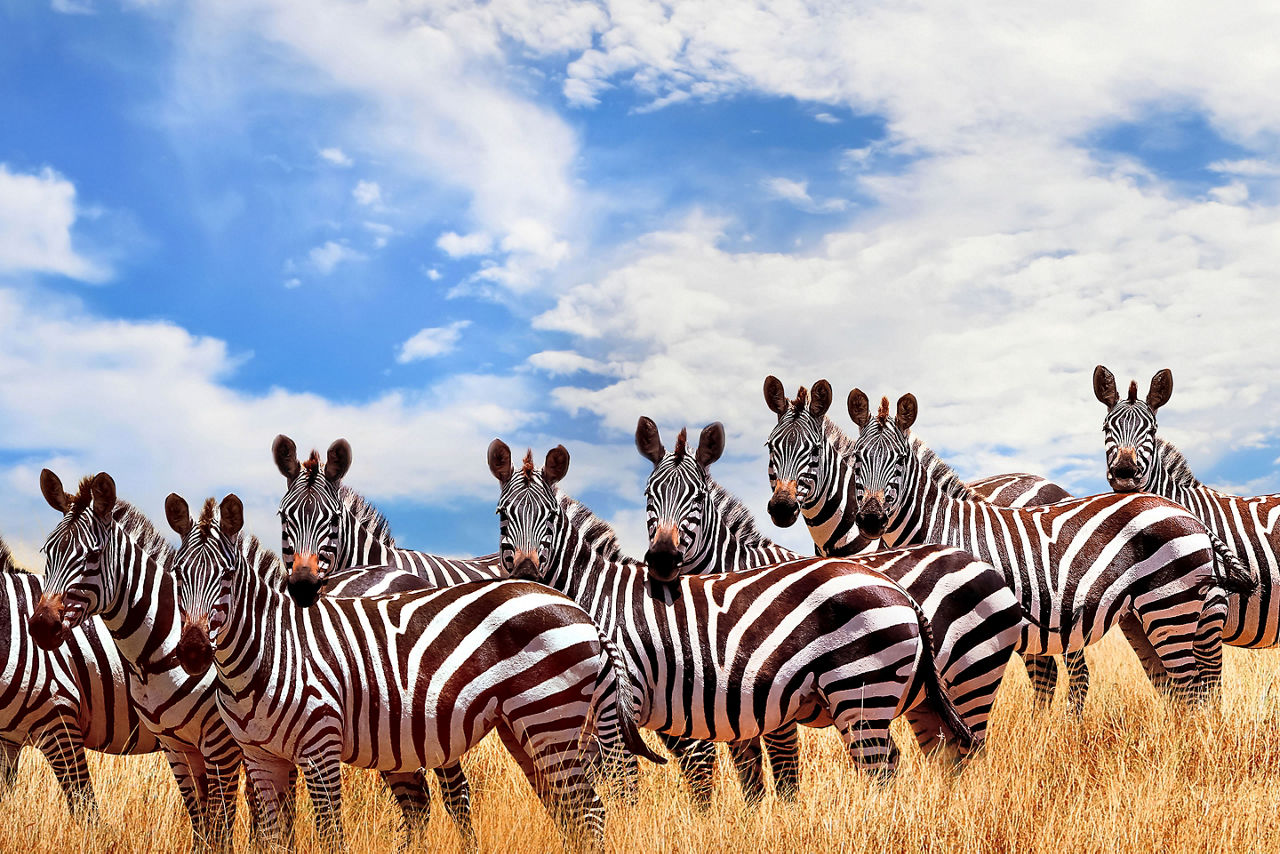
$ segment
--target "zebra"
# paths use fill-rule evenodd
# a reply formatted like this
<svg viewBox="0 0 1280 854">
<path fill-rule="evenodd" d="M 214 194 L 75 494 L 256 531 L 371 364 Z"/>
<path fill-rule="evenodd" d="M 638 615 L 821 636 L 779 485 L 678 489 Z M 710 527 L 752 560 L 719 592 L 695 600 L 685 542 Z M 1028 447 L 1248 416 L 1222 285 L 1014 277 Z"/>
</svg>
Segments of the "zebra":
<svg viewBox="0 0 1280 854">
<path fill-rule="evenodd" d="M 1112 625 L 1121 624 L 1132 644 L 1160 660 L 1168 681 L 1161 686 L 1183 701 L 1199 700 L 1204 686 L 1200 674 L 1221 657 L 1221 634 L 1197 637 L 1197 628 L 1206 603 L 1206 590 L 1214 583 L 1245 594 L 1255 585 L 1239 562 L 1225 564 L 1225 575 L 1219 575 L 1211 539 L 1203 523 L 1172 501 L 1147 494 L 1101 495 L 1030 508 L 1000 508 L 981 500 L 910 430 L 919 412 L 914 395 L 903 395 L 892 418 L 887 397 L 872 416 L 866 394 L 855 388 L 848 396 L 848 411 L 860 431 L 854 447 L 856 522 L 862 533 L 880 537 L 891 547 L 933 541 L 964 548 L 1002 570 L 1027 616 L 1017 651 L 1039 655 L 1076 651 L 1098 641 Z"/>
<path fill-rule="evenodd" d="M 6 640 L 3 668 L 0 672 L 0 798 L 4 798 L 16 779 L 20 749 L 26 744 L 34 745 L 48 760 L 73 816 L 91 816 L 97 814 L 97 804 L 86 761 L 85 748 L 117 755 L 147 754 L 161 749 L 155 735 L 144 726 L 131 696 L 131 676 L 124 667 L 113 640 L 101 620 L 93 617 L 69 632 L 65 645 L 49 652 L 32 643 L 25 626 L 41 595 L 41 578 L 16 565 L 5 543 L 0 539 L 0 637 Z"/>
<path fill-rule="evenodd" d="M 502 577 L 495 555 L 466 559 L 447 558 L 396 546 L 386 519 L 358 493 L 341 482 L 353 462 L 350 444 L 344 439 L 338 439 L 329 446 L 323 466 L 316 450 L 304 461 L 299 462 L 294 441 L 282 434 L 273 441 L 272 452 L 276 465 L 289 484 L 278 508 L 282 526 L 282 554 L 290 593 L 304 607 L 314 602 L 328 573 L 356 566 L 387 565 L 413 572 L 435 587 Z"/>
<path fill-rule="evenodd" d="M 845 556 L 872 552 L 881 547 L 880 540 L 862 535 L 855 522 L 856 504 L 853 491 L 854 443 L 827 414 L 833 399 L 830 383 L 823 378 L 813 384 L 811 393 L 802 385 L 794 399 L 788 400 L 780 379 L 771 375 L 764 380 L 764 398 L 769 409 L 777 415 L 777 423 L 768 436 L 770 499 L 766 509 L 777 526 L 790 527 L 802 514 L 818 555 Z M 1007 473 L 971 481 L 967 485 L 976 496 L 999 506 L 1020 507 L 1055 503 L 1072 497 L 1064 488 L 1046 478 L 1026 473 Z M 1059 673 L 1052 657 L 1025 655 L 1024 662 L 1038 702 L 1051 702 Z M 1065 657 L 1070 677 L 1067 706 L 1078 711 L 1088 688 L 1088 671 L 1083 652 L 1068 652 Z"/>
<path fill-rule="evenodd" d="M 45 542 L 46 572 L 40 597 L 26 624 L 34 643 L 46 650 L 57 650 L 84 621 L 99 614 L 130 674 L 128 685 L 135 708 L 147 728 L 156 736 L 173 771 L 193 827 L 193 848 L 205 843 L 218 850 L 230 850 L 242 755 L 218 711 L 214 676 L 191 677 L 179 665 L 177 650 L 181 630 L 176 589 L 170 570 L 174 550 L 135 506 L 117 498 L 115 482 L 105 471 L 82 481 L 75 496 L 67 494 L 56 474 L 44 468 L 39 481 L 46 501 L 63 516 Z"/>
<path fill-rule="evenodd" d="M 1274 596 L 1280 582 L 1280 494 L 1249 497 L 1233 496 L 1205 486 L 1195 477 L 1180 450 L 1157 435 L 1156 411 L 1172 397 L 1173 375 L 1167 368 L 1154 375 L 1145 399 L 1139 401 L 1137 383 L 1131 381 L 1126 399 L 1120 399 L 1113 374 L 1099 364 L 1093 378 L 1095 395 L 1108 409 L 1103 425 L 1108 483 L 1116 493 L 1149 492 L 1174 501 L 1194 514 L 1218 540 L 1214 547 L 1239 557 L 1260 580 L 1253 595 L 1215 593 L 1222 599 L 1215 618 L 1222 624 L 1222 640 L 1229 645 L 1251 648 L 1273 647 L 1280 643 L 1280 597 Z"/>
<path fill-rule="evenodd" d="M 380 770 L 397 794 L 408 831 L 426 823 L 431 802 L 411 797 L 423 787 L 422 769 L 454 764 L 494 728 L 566 835 L 601 848 L 604 816 L 602 803 L 583 773 L 578 750 L 588 720 L 594 720 L 608 755 L 618 757 L 623 749 L 660 763 L 638 734 L 617 654 L 582 609 L 561 594 L 527 581 L 494 580 L 375 596 L 325 596 L 307 609 L 299 606 L 273 584 L 279 560 L 253 538 L 242 538 L 243 506 L 233 493 L 216 506 L 211 498 L 193 524 L 186 502 L 174 493 L 166 502 L 166 518 L 183 539 L 175 561 L 184 613 L 182 663 L 191 673 L 217 673 L 220 708 L 244 754 L 266 836 L 279 841 L 288 830 L 293 776 L 300 767 L 315 809 L 319 834 L 332 847 L 343 848 L 340 763 Z"/>
<path fill-rule="evenodd" d="M 646 519 L 651 545 L 645 561 L 659 579 L 671 579 L 678 573 L 700 574 L 741 571 L 801 559 L 801 555 L 767 539 L 758 529 L 748 508 L 712 478 L 709 467 L 720 458 L 725 446 L 724 425 L 716 421 L 702 429 L 695 451 L 687 448 L 687 432 L 681 429 L 672 452 L 665 452 L 655 423 L 641 417 L 636 432 L 637 449 L 654 465 L 646 484 Z M 933 653 L 950 695 L 978 744 L 983 741 L 994 697 L 1021 630 L 1023 612 L 1001 573 L 989 565 L 974 561 L 961 573 L 952 564 L 944 576 L 938 563 L 890 563 L 891 575 L 921 606 L 933 630 Z M 930 713 L 909 709 L 906 714 L 925 753 L 936 747 L 936 730 L 930 729 Z"/>
<path fill-rule="evenodd" d="M 889 734 L 889 721 L 919 700 L 935 712 L 935 726 L 945 734 L 947 750 L 965 752 L 974 739 L 948 697 L 930 655 L 929 624 L 916 602 L 899 586 L 876 570 L 897 561 L 969 562 L 960 550 L 931 546 L 850 560 L 817 558 L 735 574 L 659 578 L 639 562 L 622 557 L 611 527 L 556 487 L 568 470 L 569 454 L 562 444 L 551 450 L 539 470 L 528 452 L 519 471 L 513 468 L 509 446 L 496 438 L 487 451 L 490 470 L 502 487 L 498 505 L 501 560 L 514 577 L 535 579 L 567 594 L 586 608 L 606 635 L 617 638 L 639 692 L 641 725 L 661 733 L 700 740 L 736 742 L 774 732 L 792 722 L 812 726 L 836 725 L 851 759 L 877 777 L 889 777 L 897 767 L 898 751 Z"/>
</svg>

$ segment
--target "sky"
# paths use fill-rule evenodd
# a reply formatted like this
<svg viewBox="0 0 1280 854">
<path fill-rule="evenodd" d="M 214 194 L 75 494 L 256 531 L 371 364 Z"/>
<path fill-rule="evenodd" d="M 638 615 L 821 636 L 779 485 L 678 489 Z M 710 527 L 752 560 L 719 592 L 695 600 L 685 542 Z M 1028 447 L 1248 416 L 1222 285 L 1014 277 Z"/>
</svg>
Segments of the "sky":
<svg viewBox="0 0 1280 854">
<path fill-rule="evenodd" d="M 759 512 L 764 530 L 807 551 L 807 534 L 768 523 L 763 377 L 775 373 L 791 391 L 825 377 L 835 386 L 834 420 L 852 430 L 842 404 L 849 389 L 920 399 L 916 431 L 966 478 L 1019 470 L 1051 476 L 1078 495 L 1104 491 L 1100 405 L 1091 394 L 1092 367 L 1105 363 L 1123 383 L 1172 368 L 1176 389 L 1159 422 L 1206 483 L 1250 495 L 1280 490 L 1280 6 L 1264 3 L 971 3 L 499 0 L 483 4 L 410 0 L 200 0 L 7 2 L 0 4 L 0 535 L 29 566 L 57 516 L 39 497 L 38 471 L 51 466 L 68 486 L 101 469 L 115 476 L 119 493 L 162 521 L 163 496 L 241 495 L 252 530 L 277 543 L 274 509 L 285 487 L 268 450 L 281 431 L 307 450 L 346 436 L 355 454 L 347 481 L 385 511 L 400 544 L 455 556 L 495 550 L 497 486 L 483 460 L 494 436 L 539 458 L 562 442 L 573 460 L 563 487 L 615 523 L 629 550 L 644 551 L 642 487 L 649 466 L 631 445 L 637 417 L 653 416 L 666 436 L 722 420 L 729 446 L 712 473 Z"/>
</svg>

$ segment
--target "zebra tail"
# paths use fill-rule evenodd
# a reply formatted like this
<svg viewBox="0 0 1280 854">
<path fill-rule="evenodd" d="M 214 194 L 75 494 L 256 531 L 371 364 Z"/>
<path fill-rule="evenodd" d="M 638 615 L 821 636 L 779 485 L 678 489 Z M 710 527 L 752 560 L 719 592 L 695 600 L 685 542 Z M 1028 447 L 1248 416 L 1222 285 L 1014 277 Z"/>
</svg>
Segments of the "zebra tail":
<svg viewBox="0 0 1280 854">
<path fill-rule="evenodd" d="M 613 690 L 605 692 L 605 703 L 611 698 L 615 705 L 618 727 L 623 744 L 632 755 L 644 758 L 656 764 L 666 764 L 666 758 L 651 749 L 640 734 L 631 697 L 631 681 L 628 674 L 628 670 L 616 645 L 604 632 L 597 629 L 602 645 L 606 654 L 606 668 L 609 673 L 602 674 L 602 678 L 612 678 L 614 685 Z"/>
<path fill-rule="evenodd" d="M 936 662 L 931 625 L 927 617 L 917 602 L 908 595 L 916 613 L 925 652 L 921 657 L 922 674 L 927 698 L 942 718 L 944 723 L 952 730 L 962 751 L 967 752 L 973 748 L 976 739 L 971 729 L 960 715 L 951 698 L 942 685 Z"/>
<path fill-rule="evenodd" d="M 1215 575 L 1218 586 L 1230 592 L 1246 596 L 1256 592 L 1258 582 L 1250 568 L 1243 563 L 1230 547 L 1206 527 L 1207 532 L 1213 546 Z"/>
</svg>

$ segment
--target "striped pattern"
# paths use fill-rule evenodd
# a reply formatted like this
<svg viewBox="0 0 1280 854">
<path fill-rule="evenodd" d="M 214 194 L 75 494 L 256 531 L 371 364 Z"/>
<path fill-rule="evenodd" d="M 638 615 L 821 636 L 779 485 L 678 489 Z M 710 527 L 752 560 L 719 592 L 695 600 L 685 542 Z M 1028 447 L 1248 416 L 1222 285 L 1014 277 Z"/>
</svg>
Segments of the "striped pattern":
<svg viewBox="0 0 1280 854">
<path fill-rule="evenodd" d="M 114 481 L 105 472 L 83 481 L 76 496 L 67 496 L 55 474 L 45 469 L 41 478 L 45 498 L 64 515 L 45 542 L 46 570 L 42 595 L 28 623 L 33 639 L 46 650 L 60 646 L 71 630 L 99 614 L 131 676 L 129 683 L 134 706 L 146 727 L 155 734 L 171 766 L 197 837 L 216 849 L 230 850 L 242 754 L 217 710 L 214 675 L 191 677 L 180 668 L 176 653 L 181 630 L 176 587 L 169 571 L 174 551 L 140 511 L 116 497 Z"/>
<path fill-rule="evenodd" d="M 818 379 L 811 394 L 802 386 L 794 399 L 787 400 L 781 381 L 771 375 L 765 379 L 765 400 L 778 419 L 765 444 L 769 452 L 769 477 L 772 494 L 768 509 L 775 523 L 787 528 L 802 514 L 818 555 L 845 556 L 875 551 L 881 547 L 879 539 L 863 536 L 856 524 L 856 504 L 854 492 L 854 442 L 827 416 L 832 398 L 830 383 Z M 968 487 L 972 495 L 1000 506 L 1021 507 L 1049 504 L 1070 498 L 1070 493 L 1051 481 L 1031 474 L 1010 473 L 969 482 Z M 1052 658 L 1026 655 L 1026 667 L 1038 699 L 1045 703 L 1052 699 L 1057 680 L 1057 668 Z M 1088 672 L 1082 653 L 1070 652 L 1068 669 L 1072 676 L 1068 698 L 1082 701 L 1088 685 Z M 934 589 L 940 579 L 921 578 L 912 593 L 921 602 L 936 598 Z M 946 634 L 937 623 L 942 615 L 929 613 L 939 634 Z M 991 631 L 1003 631 L 1002 620 Z"/>
<path fill-rule="evenodd" d="M 849 412 L 861 431 L 855 446 L 855 495 L 858 503 L 857 524 L 866 533 L 878 534 L 891 546 L 934 541 L 962 548 L 1000 568 L 1029 618 L 1019 640 L 1018 651 L 1041 655 L 1076 651 L 1098 641 L 1116 623 L 1146 643 L 1144 651 L 1158 658 L 1168 679 L 1167 687 L 1181 698 L 1192 699 L 1202 690 L 1200 662 L 1221 661 L 1221 635 L 1197 637 L 1208 588 L 1216 582 L 1247 589 L 1251 580 L 1238 574 L 1217 575 L 1211 538 L 1201 522 L 1171 501 L 1150 495 L 1103 495 L 1032 508 L 1002 508 L 978 499 L 938 457 L 909 432 L 918 410 L 913 395 L 899 400 L 896 417 L 890 417 L 888 399 L 882 400 L 878 415 L 871 416 L 866 396 L 856 389 L 849 396 Z"/>
<path fill-rule="evenodd" d="M 49 652 L 35 645 L 26 625 L 42 593 L 40 578 L 16 566 L 4 543 L 0 540 L 0 638 L 5 639 L 3 665 L 0 669 L 0 798 L 10 788 L 16 776 L 20 747 L 29 744 L 40 750 L 48 760 L 73 813 L 96 812 L 96 801 L 84 754 L 85 748 L 120 755 L 145 754 L 160 749 L 155 736 L 144 726 L 130 696 L 130 680 L 115 645 L 101 620 L 92 617 L 70 632 L 65 644 Z"/>
<path fill-rule="evenodd" d="M 352 455 L 346 440 L 337 440 L 330 446 L 325 463 L 314 450 L 306 461 L 298 462 L 295 445 L 288 437 L 278 436 L 272 448 L 277 464 L 289 483 L 279 509 L 282 526 L 282 554 L 286 571 L 292 579 L 303 565 L 312 565 L 320 582 L 331 572 L 357 566 L 390 566 L 420 575 L 431 587 L 502 577 L 496 554 L 467 560 L 449 558 L 397 547 L 385 517 L 359 494 L 342 483 Z"/>
<path fill-rule="evenodd" d="M 1022 610 L 1002 575 L 991 566 L 974 561 L 961 570 L 951 561 L 894 561 L 887 564 L 888 573 L 920 604 L 932 627 L 936 662 L 964 720 L 979 741 L 984 738 L 995 694 L 1018 639 L 1022 622 Z M 747 506 L 713 480 L 708 468 L 718 455 L 701 453 L 708 447 L 723 446 L 723 427 L 714 423 L 703 430 L 697 452 L 683 453 L 683 431 L 673 451 L 659 456 L 644 490 L 650 534 L 677 529 L 682 570 L 692 574 L 744 571 L 803 557 L 762 536 Z M 924 750 L 933 748 L 937 735 L 928 728 L 929 721 L 912 710 L 906 713 Z M 652 422 L 642 427 L 649 432 Z"/>
<path fill-rule="evenodd" d="M 492 729 L 498 733 L 567 835 L 598 848 L 602 842 L 603 806 L 582 771 L 579 742 L 593 717 L 610 756 L 621 750 L 645 751 L 625 703 L 619 703 L 616 666 L 594 623 L 573 602 L 547 588 L 525 582 L 493 581 L 381 596 L 325 597 L 309 608 L 300 608 L 271 582 L 277 573 L 275 556 L 239 535 L 240 512 L 228 513 L 229 495 L 216 519 L 210 508 L 187 532 L 176 561 L 187 623 L 205 631 L 192 645 L 209 651 L 204 667 L 216 662 L 221 705 L 234 735 L 243 746 L 267 836 L 285 843 L 294 769 L 300 767 L 315 806 L 320 834 L 330 845 L 342 846 L 340 763 L 381 770 L 394 789 L 403 782 L 410 792 L 421 789 L 420 769 L 454 765 Z M 411 828 L 426 820 L 430 801 L 422 801 L 418 815 L 405 814 Z"/>
<path fill-rule="evenodd" d="M 852 758 L 865 769 L 884 775 L 894 771 L 898 754 L 889 734 L 889 721 L 918 701 L 920 693 L 950 745 L 967 749 L 973 740 L 940 684 L 929 649 L 928 623 L 908 594 L 874 569 L 898 561 L 939 560 L 970 561 L 956 550 L 933 547 L 874 556 L 855 563 L 838 559 L 814 559 L 737 574 L 681 577 L 670 583 L 657 582 L 641 564 L 620 557 L 610 529 L 554 486 L 568 465 L 567 451 L 551 477 L 529 465 L 513 473 L 505 446 L 490 449 L 491 469 L 503 484 L 498 506 L 502 555 L 536 554 L 538 558 L 515 563 L 515 572 L 537 578 L 568 594 L 588 610 L 607 635 L 618 638 L 639 691 L 642 726 L 684 738 L 733 742 L 757 737 L 792 724 L 836 725 Z"/>
<path fill-rule="evenodd" d="M 1108 480 L 1117 492 L 1145 491 L 1170 499 L 1192 512 L 1260 580 L 1257 589 L 1249 595 L 1225 594 L 1223 640 L 1230 645 L 1262 649 L 1280 644 L 1280 552 L 1280 494 L 1246 497 L 1230 495 L 1204 485 L 1195 477 L 1179 449 L 1157 435 L 1156 412 L 1172 393 L 1172 374 L 1165 370 L 1156 375 L 1145 400 L 1138 399 L 1136 383 L 1131 383 L 1128 399 L 1119 400 L 1111 373 L 1100 365 L 1095 373 L 1095 393 L 1109 407 L 1103 426 Z"/>
</svg>

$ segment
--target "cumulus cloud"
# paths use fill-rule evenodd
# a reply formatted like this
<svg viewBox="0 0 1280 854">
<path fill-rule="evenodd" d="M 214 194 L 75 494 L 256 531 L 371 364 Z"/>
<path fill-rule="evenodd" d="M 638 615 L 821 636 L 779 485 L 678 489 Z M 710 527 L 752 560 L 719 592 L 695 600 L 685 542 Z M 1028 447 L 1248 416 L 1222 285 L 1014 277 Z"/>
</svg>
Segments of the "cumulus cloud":
<svg viewBox="0 0 1280 854">
<path fill-rule="evenodd" d="M 381 189 L 378 183 L 372 181 L 360 180 L 353 189 L 352 195 L 356 202 L 364 206 L 370 206 L 380 204 L 382 200 L 382 194 Z"/>
<path fill-rule="evenodd" d="M 455 258 L 487 254 L 492 250 L 493 242 L 491 237 L 487 234 L 479 232 L 463 235 L 450 231 L 440 235 L 436 245 L 449 256 Z"/>
<path fill-rule="evenodd" d="M 320 150 L 319 154 L 321 158 L 333 165 L 346 168 L 352 166 L 354 162 L 342 149 L 335 147 L 329 147 Z"/>
<path fill-rule="evenodd" d="M 455 350 L 460 339 L 462 331 L 470 325 L 470 320 L 454 321 L 447 326 L 425 328 L 416 333 L 402 344 L 397 355 L 397 361 L 402 364 L 444 355 Z"/>
<path fill-rule="evenodd" d="M 73 247 L 72 231 L 78 216 L 75 185 L 48 167 L 33 174 L 12 171 L 6 164 L 0 163 L 0 275 L 16 273 L 38 273 L 55 274 L 90 282 L 101 282 L 110 277 L 110 270 L 101 264 L 87 258 Z"/>
<path fill-rule="evenodd" d="M 322 275 L 330 275 L 340 264 L 364 260 L 368 257 L 363 253 L 341 242 L 331 240 L 310 250 L 308 257 L 309 262 L 314 271 Z"/>
</svg>

